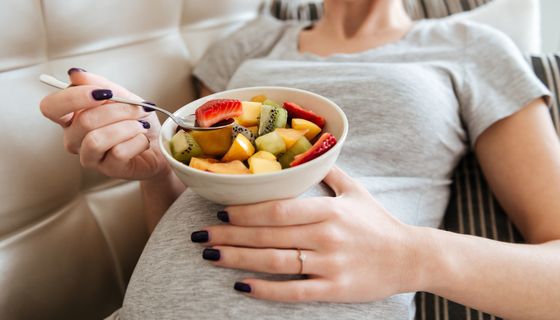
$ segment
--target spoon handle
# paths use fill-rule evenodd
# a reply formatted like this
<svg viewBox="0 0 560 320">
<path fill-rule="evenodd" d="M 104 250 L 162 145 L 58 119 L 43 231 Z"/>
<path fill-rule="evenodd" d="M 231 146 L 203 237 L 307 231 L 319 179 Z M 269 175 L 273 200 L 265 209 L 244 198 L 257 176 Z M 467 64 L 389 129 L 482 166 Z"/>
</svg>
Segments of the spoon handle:
<svg viewBox="0 0 560 320">
<path fill-rule="evenodd" d="M 70 85 L 51 76 L 46 74 L 41 74 L 39 78 L 41 82 L 50 86 L 60 89 L 65 89 L 69 87 Z"/>
<path fill-rule="evenodd" d="M 110 100 L 112 101 L 130 104 L 152 109 L 156 110 L 165 114 L 173 119 L 177 122 L 174 115 L 166 110 L 153 105 L 137 101 L 122 98 L 114 96 Z M 60 89 L 64 90 L 70 86 L 69 84 L 64 82 L 49 75 L 45 74 L 41 74 L 39 78 L 41 82 L 50 86 Z"/>
</svg>

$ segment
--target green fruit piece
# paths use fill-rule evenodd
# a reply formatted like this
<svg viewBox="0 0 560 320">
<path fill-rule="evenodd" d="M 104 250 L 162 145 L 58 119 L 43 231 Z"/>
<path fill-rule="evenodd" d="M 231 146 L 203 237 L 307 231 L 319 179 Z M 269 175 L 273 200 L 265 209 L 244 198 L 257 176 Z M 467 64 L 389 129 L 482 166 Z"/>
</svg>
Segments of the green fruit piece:
<svg viewBox="0 0 560 320">
<path fill-rule="evenodd" d="M 172 138 L 170 142 L 170 148 L 172 155 L 175 159 L 184 163 L 188 165 L 192 157 L 197 157 L 203 155 L 202 149 L 192 136 L 188 133 L 180 129 Z"/>
<path fill-rule="evenodd" d="M 263 105 L 267 105 L 272 106 L 279 108 L 281 107 L 281 105 L 275 101 L 268 99 L 266 99 L 263 103 Z"/>
<path fill-rule="evenodd" d="M 244 135 L 253 145 L 255 141 L 255 135 L 247 128 L 238 124 L 234 123 L 232 127 L 232 139 L 236 139 L 234 138 L 239 134 Z"/>
<path fill-rule="evenodd" d="M 259 132 L 259 136 L 267 134 L 273 131 L 277 128 L 283 128 L 286 126 L 288 114 L 286 110 L 282 108 L 268 105 L 263 105 L 261 111 L 260 117 Z"/>
<path fill-rule="evenodd" d="M 281 153 L 286 152 L 286 145 L 283 139 L 278 133 L 274 132 L 269 133 L 261 136 L 256 139 L 255 142 L 258 151 L 267 151 L 275 155 L 277 155 Z"/>
<path fill-rule="evenodd" d="M 302 137 L 296 141 L 296 143 L 281 156 L 278 158 L 278 162 L 281 164 L 283 169 L 290 168 L 290 163 L 294 160 L 295 156 L 303 153 L 310 149 L 312 145 L 306 137 Z"/>
</svg>

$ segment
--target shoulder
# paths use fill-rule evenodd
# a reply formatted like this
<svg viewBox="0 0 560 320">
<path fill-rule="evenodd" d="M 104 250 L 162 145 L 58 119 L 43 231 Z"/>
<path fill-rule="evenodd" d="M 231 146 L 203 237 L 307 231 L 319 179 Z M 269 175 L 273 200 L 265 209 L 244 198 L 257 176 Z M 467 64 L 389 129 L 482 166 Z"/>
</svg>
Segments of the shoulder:
<svg viewBox="0 0 560 320">
<path fill-rule="evenodd" d="M 478 22 L 461 19 L 457 19 L 454 15 L 446 18 L 423 20 L 420 30 L 424 37 L 428 37 L 432 41 L 444 42 L 462 48 L 473 47 L 479 47 L 481 46 L 490 48 L 495 47 L 505 47 L 509 49 L 515 46 L 510 38 L 502 32 L 490 26 Z"/>
<path fill-rule="evenodd" d="M 223 41 L 225 44 L 230 46 L 234 49 L 240 50 L 248 54 L 251 53 L 258 55 L 259 52 L 266 51 L 274 46 L 289 28 L 295 26 L 294 22 L 281 21 L 268 15 L 262 15 L 246 24 L 246 25 L 236 31 Z"/>
</svg>

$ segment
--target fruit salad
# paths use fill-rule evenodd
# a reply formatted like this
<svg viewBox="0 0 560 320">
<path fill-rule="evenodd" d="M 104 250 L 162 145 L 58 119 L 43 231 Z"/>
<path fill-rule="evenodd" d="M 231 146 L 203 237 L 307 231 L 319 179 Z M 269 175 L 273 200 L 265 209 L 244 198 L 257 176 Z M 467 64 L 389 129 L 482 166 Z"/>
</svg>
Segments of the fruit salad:
<svg viewBox="0 0 560 320">
<path fill-rule="evenodd" d="M 291 102 L 284 102 L 282 105 L 262 95 L 253 97 L 250 101 L 241 101 L 233 99 L 217 99 L 208 101 L 195 111 L 197 124 L 202 127 L 208 127 L 233 118 L 234 124 L 228 127 L 208 131 L 184 130 L 180 128 L 170 141 L 170 149 L 173 157 L 193 168 L 214 173 L 233 174 L 254 174 L 280 171 L 303 164 L 318 157 L 332 148 L 338 142 L 332 134 L 322 131 L 326 123 L 324 118 L 310 110 Z"/>
</svg>

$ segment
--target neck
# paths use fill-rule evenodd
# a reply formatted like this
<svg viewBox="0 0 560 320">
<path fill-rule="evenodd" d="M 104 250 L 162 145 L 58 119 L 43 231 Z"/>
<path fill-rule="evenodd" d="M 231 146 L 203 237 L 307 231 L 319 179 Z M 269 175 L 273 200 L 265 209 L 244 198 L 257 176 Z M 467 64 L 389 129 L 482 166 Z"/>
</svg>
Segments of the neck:
<svg viewBox="0 0 560 320">
<path fill-rule="evenodd" d="M 386 32 L 390 30 L 396 31 L 408 29 L 412 23 L 411 19 L 407 14 L 400 0 L 324 0 L 324 16 L 316 25 L 317 29 L 327 32 L 330 36 L 342 39 L 346 39 L 366 37 Z"/>
</svg>

